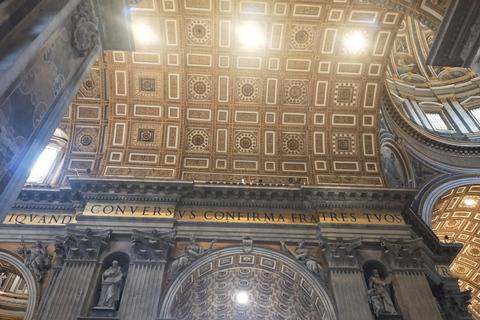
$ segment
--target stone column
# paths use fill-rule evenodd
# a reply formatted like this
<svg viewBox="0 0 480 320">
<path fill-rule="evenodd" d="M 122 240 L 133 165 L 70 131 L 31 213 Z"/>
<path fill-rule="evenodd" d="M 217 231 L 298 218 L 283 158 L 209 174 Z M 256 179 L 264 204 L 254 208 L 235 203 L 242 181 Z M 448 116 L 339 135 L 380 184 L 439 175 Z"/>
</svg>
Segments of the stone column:
<svg viewBox="0 0 480 320">
<path fill-rule="evenodd" d="M 35 161 L 42 152 L 69 106 L 82 82 L 101 51 L 96 24 L 97 19 L 89 0 L 41 0 L 0 42 L 0 215 L 2 221 L 9 211 L 29 175 Z"/>
<path fill-rule="evenodd" d="M 358 248 L 362 246 L 362 239 L 361 237 L 350 240 L 343 240 L 342 238 L 330 239 L 319 236 L 319 244 L 329 264 L 328 273 L 335 298 L 339 315 L 339 320 L 375 320 L 370 308 L 367 295 L 367 289 L 363 273 L 359 265 L 358 260 L 359 251 Z"/>
<path fill-rule="evenodd" d="M 442 320 L 437 304 L 430 288 L 424 272 L 417 258 L 421 256 L 421 246 L 423 242 L 422 238 L 414 240 L 392 240 L 380 237 L 385 257 L 389 263 L 392 270 L 392 284 L 395 298 L 399 311 L 405 320 Z"/>
<path fill-rule="evenodd" d="M 165 266 L 170 250 L 174 246 L 176 234 L 176 230 L 162 233 L 155 231 L 148 233 L 136 230 L 132 230 L 132 257 L 133 261 L 130 266 L 118 314 L 119 318 L 123 320 L 155 319 L 160 301 L 165 275 Z"/>
<path fill-rule="evenodd" d="M 95 290 L 101 267 L 98 263 L 98 258 L 101 251 L 108 242 L 111 234 L 111 230 L 107 230 L 100 232 L 94 232 L 88 229 L 84 232 L 68 229 L 65 238 L 56 242 L 56 251 L 60 259 L 64 259 L 63 266 L 55 278 L 52 278 L 52 286 L 48 288 L 38 311 L 36 320 L 74 320 L 79 316 L 88 312 L 91 307 L 92 294 Z"/>
</svg>

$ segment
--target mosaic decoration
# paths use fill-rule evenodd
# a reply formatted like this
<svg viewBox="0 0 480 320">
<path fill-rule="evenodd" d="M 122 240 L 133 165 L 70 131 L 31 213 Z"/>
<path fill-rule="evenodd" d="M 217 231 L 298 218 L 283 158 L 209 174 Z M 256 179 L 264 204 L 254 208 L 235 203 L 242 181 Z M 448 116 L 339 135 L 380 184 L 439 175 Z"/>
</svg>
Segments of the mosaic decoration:
<svg viewBox="0 0 480 320">
<path fill-rule="evenodd" d="M 100 69 L 96 68 L 91 69 L 86 78 L 79 89 L 77 96 L 80 99 L 84 98 L 85 99 L 100 99 L 102 90 L 103 90 L 101 82 L 101 78 Z"/>
<path fill-rule="evenodd" d="M 334 135 L 333 133 L 333 151 L 335 154 L 346 155 L 354 155 L 356 150 L 355 145 L 355 136 L 356 135 L 352 134 L 335 133 Z"/>
<path fill-rule="evenodd" d="M 209 24 L 208 25 L 205 21 L 197 20 L 191 20 L 187 25 L 187 36 L 188 38 L 191 43 L 198 44 L 204 44 L 208 42 L 211 38 L 211 32 Z"/>
<path fill-rule="evenodd" d="M 351 107 L 356 106 L 357 102 L 358 88 L 358 84 L 344 83 L 337 83 L 335 89 L 334 98 L 334 102 L 337 106 L 346 107 Z"/>
<path fill-rule="evenodd" d="M 138 131 L 138 135 L 137 139 L 138 141 L 147 142 L 153 142 L 155 139 L 155 130 L 149 129 L 139 129 Z"/>
<path fill-rule="evenodd" d="M 314 29 L 310 26 L 300 25 L 296 25 L 292 30 L 290 38 L 291 40 L 291 45 L 296 49 L 303 50 L 308 49 L 312 46 L 314 37 Z"/>
<path fill-rule="evenodd" d="M 286 84 L 285 89 L 285 99 L 288 104 L 300 104 L 304 103 L 307 97 L 307 87 L 305 83 L 303 81 L 299 80 L 292 80 Z"/>
<path fill-rule="evenodd" d="M 209 143 L 209 137 L 206 131 L 201 129 L 197 129 L 190 131 L 190 132 L 187 137 L 187 144 L 191 150 L 204 150 L 208 147 Z"/>
<path fill-rule="evenodd" d="M 147 91 L 151 92 L 155 91 L 155 79 L 145 78 L 140 78 L 140 90 L 143 91 Z"/>
<path fill-rule="evenodd" d="M 208 78 L 204 76 L 194 76 L 189 80 L 188 85 L 189 94 L 195 99 L 198 100 L 204 100 L 210 95 L 211 91 L 211 83 L 209 79 L 208 81 Z"/>
<path fill-rule="evenodd" d="M 259 89 L 259 85 L 255 81 L 254 79 L 243 79 L 237 84 L 236 89 L 236 93 L 241 102 L 251 102 L 255 100 L 259 95 L 260 91 Z"/>
<path fill-rule="evenodd" d="M 304 139 L 301 135 L 297 134 L 286 134 L 282 140 L 282 144 L 283 150 L 286 154 L 299 154 L 303 152 L 304 150 Z"/>
<path fill-rule="evenodd" d="M 257 140 L 256 136 L 252 133 L 247 132 L 243 132 L 238 134 L 235 138 L 235 146 L 237 151 L 241 153 L 251 153 L 255 151 L 257 147 Z"/>
</svg>

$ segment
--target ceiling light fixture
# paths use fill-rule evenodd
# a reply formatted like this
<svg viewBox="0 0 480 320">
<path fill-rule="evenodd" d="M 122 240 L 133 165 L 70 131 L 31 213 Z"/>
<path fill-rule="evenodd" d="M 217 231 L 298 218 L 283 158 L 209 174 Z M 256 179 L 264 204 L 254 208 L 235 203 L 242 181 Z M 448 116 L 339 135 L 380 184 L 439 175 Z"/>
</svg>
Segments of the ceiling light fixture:
<svg viewBox="0 0 480 320">
<path fill-rule="evenodd" d="M 465 205 L 466 205 L 470 206 L 475 204 L 476 201 L 474 199 L 470 198 L 464 200 Z"/>
<path fill-rule="evenodd" d="M 246 23 L 239 26 L 236 30 L 237 37 L 242 47 L 254 48 L 258 48 L 264 44 L 265 38 L 261 29 L 258 25 L 250 23 Z"/>
<path fill-rule="evenodd" d="M 357 54 L 364 52 L 366 48 L 367 40 L 363 32 L 357 31 L 349 31 L 345 36 L 343 43 L 344 47 L 344 50 L 346 53 Z"/>
<path fill-rule="evenodd" d="M 135 25 L 134 28 L 135 39 L 142 43 L 145 43 L 152 40 L 154 36 L 154 34 L 152 30 L 149 26 L 140 24 L 141 25 Z"/>
<path fill-rule="evenodd" d="M 249 296 L 246 292 L 240 291 L 241 292 L 237 292 L 235 296 L 235 300 L 240 304 L 245 304 L 249 302 Z"/>
</svg>

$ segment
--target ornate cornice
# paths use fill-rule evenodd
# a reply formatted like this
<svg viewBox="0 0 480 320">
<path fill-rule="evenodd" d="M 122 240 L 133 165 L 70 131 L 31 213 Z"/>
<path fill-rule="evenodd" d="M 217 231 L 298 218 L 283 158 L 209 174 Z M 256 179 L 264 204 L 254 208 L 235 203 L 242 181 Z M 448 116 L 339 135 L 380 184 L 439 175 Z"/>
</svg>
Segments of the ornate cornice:
<svg viewBox="0 0 480 320">
<path fill-rule="evenodd" d="M 385 87 L 382 96 L 382 108 L 388 116 L 390 120 L 396 124 L 404 133 L 414 139 L 422 148 L 426 148 L 440 154 L 456 157 L 463 157 L 476 158 L 480 157 L 480 143 L 448 140 L 437 137 L 421 129 L 405 116 L 401 110 L 397 107 L 392 98 L 387 87 Z"/>
<path fill-rule="evenodd" d="M 416 191 L 411 189 L 368 188 L 364 187 L 350 188 L 291 185 L 277 185 L 256 183 L 247 185 L 236 183 L 199 183 L 180 181 L 123 180 L 99 178 L 76 178 L 70 180 L 73 187 L 56 189 L 52 188 L 24 188 L 14 207 L 35 210 L 48 210 L 55 208 L 73 211 L 83 208 L 87 202 L 161 202 L 175 205 L 223 207 L 276 208 L 298 210 L 319 210 L 331 208 L 397 209 L 402 210 L 406 203 L 410 203 Z"/>
</svg>

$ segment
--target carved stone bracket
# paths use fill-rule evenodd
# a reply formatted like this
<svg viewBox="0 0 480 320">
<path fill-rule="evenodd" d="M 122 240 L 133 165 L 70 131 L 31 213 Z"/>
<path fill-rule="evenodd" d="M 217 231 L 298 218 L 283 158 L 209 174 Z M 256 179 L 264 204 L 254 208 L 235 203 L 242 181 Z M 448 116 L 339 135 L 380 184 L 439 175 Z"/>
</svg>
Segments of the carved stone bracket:
<svg viewBox="0 0 480 320">
<path fill-rule="evenodd" d="M 471 298 L 471 290 L 464 291 L 460 292 L 460 291 L 455 292 L 451 290 L 446 289 L 443 282 L 436 291 L 435 295 L 447 319 L 456 320 L 471 319 L 468 309 L 469 301 Z"/>
<path fill-rule="evenodd" d="M 391 267 L 395 269 L 410 268 L 414 268 L 419 269 L 421 268 L 420 264 L 418 260 L 422 253 L 420 249 L 423 242 L 423 238 L 419 238 L 414 240 L 407 240 L 401 239 L 395 240 L 387 239 L 383 237 L 379 237 L 383 250 L 384 254 L 390 264 Z"/>
<path fill-rule="evenodd" d="M 358 237 L 350 240 L 344 240 L 341 236 L 335 239 L 331 239 L 318 235 L 319 244 L 325 256 L 329 263 L 329 267 L 359 267 L 360 253 L 359 249 L 362 245 L 362 237 Z"/>
<path fill-rule="evenodd" d="M 176 230 L 165 232 L 159 232 L 155 230 L 149 233 L 133 229 L 132 232 L 132 244 L 131 249 L 134 260 L 139 261 L 166 261 L 172 248 L 174 247 L 176 238 Z"/>
<path fill-rule="evenodd" d="M 80 57 L 84 57 L 94 49 L 99 43 L 99 38 L 98 19 L 95 15 L 90 0 L 82 0 L 77 7 L 77 13 L 72 18 L 72 47 L 78 52 Z"/>
<path fill-rule="evenodd" d="M 242 240 L 243 252 L 246 253 L 251 253 L 253 249 L 253 239 L 251 237 L 245 236 L 244 236 Z"/>
<path fill-rule="evenodd" d="M 59 257 L 59 260 L 67 259 L 76 260 L 96 260 L 104 246 L 108 244 L 109 242 L 112 231 L 111 229 L 100 231 L 93 231 L 89 228 L 83 231 L 68 228 L 65 237 L 57 237 L 55 241 L 55 251 Z"/>
</svg>

